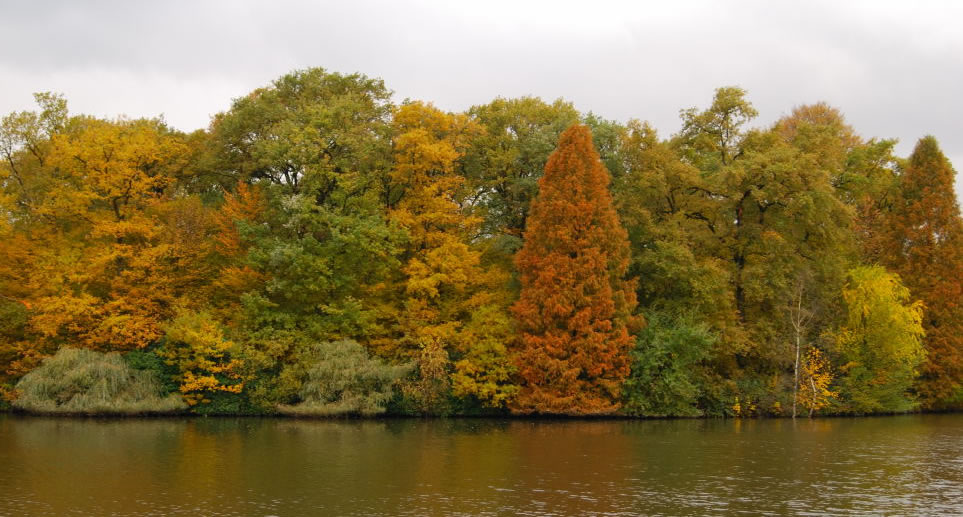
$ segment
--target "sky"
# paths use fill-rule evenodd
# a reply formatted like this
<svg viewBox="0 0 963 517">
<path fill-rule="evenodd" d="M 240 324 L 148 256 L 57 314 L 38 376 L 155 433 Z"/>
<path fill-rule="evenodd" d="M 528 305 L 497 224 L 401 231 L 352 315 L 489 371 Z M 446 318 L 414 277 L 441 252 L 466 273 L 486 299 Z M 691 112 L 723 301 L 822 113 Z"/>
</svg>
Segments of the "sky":
<svg viewBox="0 0 963 517">
<path fill-rule="evenodd" d="M 171 125 L 185 131 L 207 127 L 212 115 L 229 108 L 232 100 L 292 70 L 319 66 L 331 71 L 381 77 L 399 102 L 406 98 L 427 100 L 446 110 L 458 111 L 502 97 L 534 95 L 550 101 L 562 96 L 582 111 L 624 122 L 633 117 L 651 122 L 665 138 L 680 129 L 679 109 L 709 105 L 715 87 L 734 85 L 743 87 L 760 114 L 754 123 L 766 126 L 799 105 L 825 101 L 839 109 L 863 137 L 898 138 L 897 152 L 906 157 L 921 136 L 933 134 L 959 172 L 963 166 L 963 2 L 953 1 L 625 1 L 509 0 L 465 1 L 202 1 L 0 1 L 0 113 L 34 108 L 32 92 L 55 91 L 65 94 L 72 112 L 101 116 L 162 117 Z M 958 176 L 957 191 L 963 193 L 963 177 Z"/>
</svg>

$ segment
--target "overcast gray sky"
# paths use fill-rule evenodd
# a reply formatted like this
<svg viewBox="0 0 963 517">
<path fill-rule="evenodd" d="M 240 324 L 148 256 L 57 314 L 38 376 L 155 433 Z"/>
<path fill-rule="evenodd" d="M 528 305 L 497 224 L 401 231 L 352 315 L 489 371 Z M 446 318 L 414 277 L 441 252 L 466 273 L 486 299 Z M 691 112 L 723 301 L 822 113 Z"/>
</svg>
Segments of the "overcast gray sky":
<svg viewBox="0 0 963 517">
<path fill-rule="evenodd" d="M 407 97 L 432 101 L 441 108 L 457 111 L 503 96 L 537 95 L 548 100 L 563 96 L 583 111 L 622 121 L 635 117 L 652 122 L 665 137 L 679 130 L 679 108 L 707 106 L 716 86 L 740 85 L 760 112 L 757 124 L 768 124 L 800 104 L 825 101 L 839 108 L 862 136 L 900 139 L 899 154 L 908 155 L 919 136 L 934 134 L 959 172 L 963 162 L 963 2 L 945 1 L 703 1 L 554 1 L 492 0 L 475 2 L 342 0 L 337 2 L 161 1 L 0 1 L 0 113 L 33 108 L 31 92 L 53 90 L 66 94 L 72 111 L 104 116 L 162 116 L 182 131 L 206 127 L 212 114 L 227 109 L 231 100 L 294 69 L 314 66 L 383 78 L 399 100 Z"/>
</svg>

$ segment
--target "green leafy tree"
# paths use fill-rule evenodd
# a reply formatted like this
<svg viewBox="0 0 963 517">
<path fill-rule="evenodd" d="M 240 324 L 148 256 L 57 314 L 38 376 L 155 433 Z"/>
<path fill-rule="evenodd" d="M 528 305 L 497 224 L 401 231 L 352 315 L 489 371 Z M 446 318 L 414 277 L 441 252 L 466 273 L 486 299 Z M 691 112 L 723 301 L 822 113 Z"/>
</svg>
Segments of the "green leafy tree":
<svg viewBox="0 0 963 517">
<path fill-rule="evenodd" d="M 721 342 L 726 349 L 715 357 L 722 377 L 735 380 L 734 390 L 742 393 L 742 401 L 751 400 L 760 410 L 780 412 L 791 397 L 794 356 L 790 343 L 794 332 L 788 318 L 771 317 L 782 313 L 792 297 L 794 281 L 803 273 L 813 278 L 807 289 L 815 300 L 830 300 L 836 297 L 845 272 L 855 254 L 852 210 L 841 199 L 833 182 L 839 173 L 833 149 L 824 149 L 826 139 L 803 139 L 779 124 L 769 130 L 745 129 L 756 113 L 740 88 L 719 88 L 711 106 L 704 111 L 684 110 L 682 130 L 671 143 L 684 162 L 698 168 L 698 180 L 687 190 L 702 197 L 701 210 L 688 212 L 709 230 L 698 243 L 700 254 L 712 256 L 727 274 L 737 321 L 723 332 Z M 825 328 L 832 320 L 813 322 L 812 328 Z"/>
<path fill-rule="evenodd" d="M 718 330 L 732 329 L 736 316 L 730 285 L 730 274 L 727 261 L 717 253 L 715 213 L 718 208 L 716 200 L 706 194 L 709 187 L 698 169 L 682 160 L 669 143 L 660 140 L 655 130 L 645 122 L 629 121 L 619 152 L 627 170 L 613 184 L 614 197 L 620 218 L 628 231 L 632 252 L 631 274 L 647 280 L 639 283 L 637 293 L 639 303 L 646 311 L 676 313 L 692 312 Z"/>
<path fill-rule="evenodd" d="M 388 224 L 385 214 L 385 188 L 390 168 L 391 96 L 381 81 L 356 74 L 342 75 L 315 68 L 286 74 L 270 85 L 237 100 L 229 111 L 214 118 L 205 161 L 209 176 L 224 178 L 226 189 L 240 193 L 238 183 L 253 182 L 264 196 L 264 210 L 255 218 L 235 218 L 241 242 L 233 276 L 249 288 L 239 296 L 241 314 L 236 332 L 243 357 L 253 379 L 249 387 L 256 404 L 267 409 L 295 399 L 310 363 L 311 343 L 354 338 L 362 341 L 378 332 L 378 287 L 398 265 L 396 256 L 404 232 Z"/>
<path fill-rule="evenodd" d="M 571 104 L 559 99 L 550 104 L 536 97 L 524 97 L 513 99 L 499 98 L 486 105 L 472 107 L 468 113 L 472 120 L 485 128 L 485 132 L 473 140 L 462 161 L 462 175 L 469 180 L 473 193 L 468 202 L 476 206 L 484 221 L 482 229 L 484 235 L 505 237 L 512 252 L 520 246 L 520 240 L 525 228 L 530 206 L 538 191 L 538 182 L 543 173 L 548 158 L 558 143 L 559 135 L 568 127 L 579 120 L 579 114 Z"/>
<path fill-rule="evenodd" d="M 632 367 L 623 389 L 624 404 L 623 411 L 631 415 L 646 416 L 697 416 L 702 414 L 700 399 L 705 393 L 705 384 L 709 379 L 705 372 L 704 362 L 709 358 L 718 337 L 704 324 L 695 323 L 691 317 L 674 317 L 664 314 L 657 314 L 648 317 L 648 325 L 638 336 L 635 348 L 632 352 Z"/>
</svg>

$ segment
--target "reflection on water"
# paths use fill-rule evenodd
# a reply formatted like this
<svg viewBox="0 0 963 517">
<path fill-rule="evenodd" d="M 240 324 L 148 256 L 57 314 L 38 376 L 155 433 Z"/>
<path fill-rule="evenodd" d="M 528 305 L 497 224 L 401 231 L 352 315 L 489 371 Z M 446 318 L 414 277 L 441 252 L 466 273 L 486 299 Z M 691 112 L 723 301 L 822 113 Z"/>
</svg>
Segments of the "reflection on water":
<svg viewBox="0 0 963 517">
<path fill-rule="evenodd" d="M 553 421 L 457 419 L 443 420 L 320 421 L 275 419 L 135 419 L 113 420 L 32 418 L 0 415 L 0 515 L 439 515 L 603 515 L 743 513 L 760 514 L 963 514 L 963 415 L 803 420 Z"/>
</svg>

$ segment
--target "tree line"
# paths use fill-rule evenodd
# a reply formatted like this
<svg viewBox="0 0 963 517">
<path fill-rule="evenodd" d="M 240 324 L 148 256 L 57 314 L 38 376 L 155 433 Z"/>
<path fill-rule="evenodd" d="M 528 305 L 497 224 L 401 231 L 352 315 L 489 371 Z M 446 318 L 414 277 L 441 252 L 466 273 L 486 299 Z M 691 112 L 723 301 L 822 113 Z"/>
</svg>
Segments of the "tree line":
<svg viewBox="0 0 963 517">
<path fill-rule="evenodd" d="M 798 106 L 769 127 L 751 126 L 757 112 L 740 87 L 717 88 L 707 107 L 682 110 L 680 131 L 665 138 L 639 119 L 621 123 L 578 111 L 570 102 L 502 98 L 452 114 L 420 100 L 396 103 L 381 80 L 312 68 L 293 72 L 235 101 L 205 129 L 183 134 L 158 119 L 105 119 L 69 113 L 62 95 L 36 94 L 37 110 L 7 114 L 0 128 L 0 393 L 7 406 L 44 413 L 355 414 L 531 414 L 669 416 L 787 416 L 961 409 L 963 402 L 963 228 L 953 188 L 955 173 L 933 137 L 922 137 L 909 158 L 895 156 L 893 140 L 863 138 L 827 103 Z"/>
</svg>

